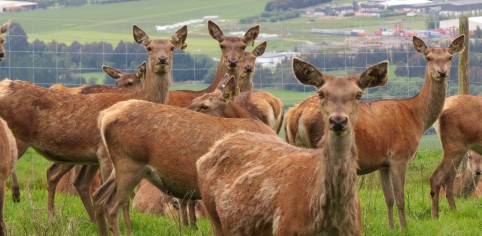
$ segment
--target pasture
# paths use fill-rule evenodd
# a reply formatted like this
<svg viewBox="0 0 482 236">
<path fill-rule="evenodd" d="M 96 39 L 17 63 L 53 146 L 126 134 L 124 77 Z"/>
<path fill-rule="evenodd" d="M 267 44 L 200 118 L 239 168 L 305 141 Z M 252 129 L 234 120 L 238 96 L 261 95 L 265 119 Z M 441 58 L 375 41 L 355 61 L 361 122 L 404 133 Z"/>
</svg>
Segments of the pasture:
<svg viewBox="0 0 482 236">
<path fill-rule="evenodd" d="M 364 235 L 479 235 L 482 227 L 482 202 L 478 199 L 472 198 L 466 199 L 456 198 L 458 212 L 452 212 L 444 198 L 441 199 L 440 219 L 432 220 L 430 214 L 431 204 L 429 194 L 429 184 L 428 179 L 441 158 L 441 150 L 437 148 L 424 148 L 419 151 L 407 170 L 406 191 L 406 203 L 408 227 L 404 232 L 398 229 L 392 231 L 387 228 L 386 208 L 377 173 L 373 173 L 358 178 L 359 192 L 362 203 Z M 56 217 L 47 221 L 47 197 L 45 171 L 50 163 L 30 149 L 17 164 L 17 173 L 20 181 L 22 194 L 20 203 L 12 203 L 11 198 L 11 192 L 7 191 L 7 196 L 5 217 L 9 235 L 97 235 L 97 228 L 95 224 L 91 223 L 78 197 L 56 194 Z M 206 218 L 199 221 L 200 230 L 196 231 L 180 227 L 179 219 L 155 216 L 132 211 L 131 215 L 133 227 L 133 235 L 212 235 L 209 222 Z"/>
<path fill-rule="evenodd" d="M 121 41 L 132 42 L 132 25 L 136 24 L 145 29 L 148 34 L 158 38 L 170 37 L 173 32 L 155 32 L 155 26 L 193 19 L 200 19 L 204 16 L 217 15 L 222 19 L 227 21 L 220 24 L 229 31 L 243 31 L 252 25 L 236 24 L 237 20 L 244 17 L 260 14 L 268 0 L 259 1 L 251 0 L 244 1 L 228 0 L 223 2 L 212 0 L 201 1 L 189 0 L 182 2 L 183 7 L 176 1 L 166 1 L 144 0 L 140 5 L 138 1 L 120 3 L 27 12 L 19 12 L 2 15 L 1 22 L 11 17 L 26 30 L 30 42 L 35 40 L 54 41 L 70 44 L 74 41 L 85 43 L 105 41 L 115 45 Z M 480 235 L 482 226 L 482 200 L 472 198 L 456 198 L 458 212 L 452 212 L 443 197 L 440 202 L 440 217 L 437 221 L 431 218 L 431 206 L 429 177 L 441 160 L 442 154 L 440 142 L 436 135 L 423 135 L 417 154 L 407 169 L 405 189 L 405 204 L 408 226 L 404 231 L 399 229 L 397 214 L 395 212 L 395 230 L 388 230 L 387 211 L 377 172 L 358 177 L 359 195 L 361 199 L 364 235 Z M 11 191 L 7 191 L 7 200 L 5 206 L 5 219 L 8 235 L 98 235 L 97 226 L 91 222 L 78 196 L 56 195 L 56 212 L 54 218 L 47 217 L 47 183 L 45 171 L 52 164 L 30 148 L 17 164 L 17 171 L 21 192 L 21 203 L 11 202 Z M 370 32 L 382 28 L 389 28 L 402 20 L 398 17 L 389 17 L 384 19 L 365 17 L 357 17 L 341 20 L 335 17 L 315 19 L 314 23 L 306 24 L 306 18 L 302 17 L 283 22 L 261 23 L 261 32 L 279 34 L 281 39 L 269 41 L 268 50 L 272 52 L 285 51 L 295 48 L 302 50 L 308 45 L 314 45 L 324 53 L 344 54 L 351 51 L 348 39 L 343 36 L 309 34 L 311 28 L 341 29 L 348 30 L 361 27 Z M 210 223 L 206 218 L 198 221 L 199 231 L 182 227 L 179 219 L 157 216 L 131 211 L 132 235 L 212 235 Z M 205 24 L 189 27 L 186 52 L 204 54 L 219 56 L 219 46 L 209 35 Z M 265 86 L 259 85 L 257 89 L 269 92 L 282 100 L 286 109 L 314 94 L 310 91 L 283 90 L 284 82 L 282 78 L 279 84 Z M 412 84 L 421 84 L 422 78 L 396 77 L 395 66 L 391 65 L 389 83 L 406 88 L 406 96 L 417 94 L 418 88 Z M 207 84 L 197 82 L 177 83 L 176 80 L 170 90 L 200 90 L 206 88 Z M 424 18 L 420 16 L 403 18 L 405 25 L 414 28 L 425 28 Z M 80 73 L 90 83 L 98 83 L 104 81 L 105 73 L 89 72 Z M 346 74 L 354 70 L 345 64 L 343 69 L 330 71 L 330 74 Z M 399 43 L 410 45 L 410 40 L 402 39 Z M 305 56 L 311 53 L 306 49 L 300 56 Z M 58 69 L 55 64 L 47 69 Z M 449 89 L 453 94 L 455 90 L 452 85 Z M 284 139 L 284 130 L 279 134 Z M 90 18 L 84 17 L 87 11 Z M 385 95 L 391 97 L 388 90 Z M 41 68 L 33 64 L 33 68 Z M 304 186 L 300 182 L 300 189 Z"/>
</svg>

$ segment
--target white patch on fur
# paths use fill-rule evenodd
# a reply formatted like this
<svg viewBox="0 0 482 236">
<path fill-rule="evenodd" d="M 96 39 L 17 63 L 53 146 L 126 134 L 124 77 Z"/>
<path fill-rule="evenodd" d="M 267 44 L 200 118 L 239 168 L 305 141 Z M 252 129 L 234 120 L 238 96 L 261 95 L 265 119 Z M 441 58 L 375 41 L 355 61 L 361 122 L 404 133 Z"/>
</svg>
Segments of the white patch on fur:
<svg viewBox="0 0 482 236">
<path fill-rule="evenodd" d="M 300 117 L 298 121 L 298 132 L 296 136 L 295 137 L 295 142 L 297 146 L 309 147 L 313 147 L 312 146 L 308 137 L 308 131 L 305 126 L 304 123 L 304 114 L 306 113 L 303 113 Z M 299 139 L 296 138 L 300 137 L 299 138 Z"/>
</svg>

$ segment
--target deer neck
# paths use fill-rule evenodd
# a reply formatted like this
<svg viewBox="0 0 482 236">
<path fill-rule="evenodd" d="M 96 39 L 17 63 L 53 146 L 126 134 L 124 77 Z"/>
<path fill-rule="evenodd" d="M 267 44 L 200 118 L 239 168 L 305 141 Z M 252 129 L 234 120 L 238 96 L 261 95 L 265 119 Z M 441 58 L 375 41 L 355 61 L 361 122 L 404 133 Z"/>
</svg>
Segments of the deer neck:
<svg viewBox="0 0 482 236">
<path fill-rule="evenodd" d="M 254 90 L 253 89 L 253 83 L 252 81 L 254 76 L 254 72 L 250 72 L 252 73 L 240 73 L 239 76 L 239 88 L 240 92 L 245 92 Z"/>
<path fill-rule="evenodd" d="M 238 69 L 230 69 L 226 68 L 226 61 L 223 56 L 221 56 L 221 60 L 218 64 L 214 80 L 213 81 L 209 87 L 204 90 L 203 91 L 203 92 L 208 93 L 210 93 L 214 91 L 219 83 L 226 73 L 230 76 L 234 76 L 236 83 L 237 84 L 238 84 L 239 78 L 239 73 Z M 235 93 L 234 91 L 233 96 L 235 96 L 239 95 L 239 88 L 237 87 Z"/>
<path fill-rule="evenodd" d="M 169 88 L 172 83 L 171 70 L 168 70 L 161 73 L 154 73 L 149 66 L 146 71 L 146 75 L 145 80 L 143 87 L 141 91 L 144 95 L 145 100 L 150 102 L 166 104 L 168 100 Z"/>
<path fill-rule="evenodd" d="M 425 80 L 421 91 L 418 95 L 410 100 L 414 102 L 409 106 L 415 109 L 414 115 L 415 113 L 419 119 L 419 122 L 424 131 L 432 126 L 433 123 L 437 120 L 443 109 L 447 89 L 448 85 L 447 82 L 448 78 L 437 81 L 432 77 L 426 68 L 425 76 Z"/>
<path fill-rule="evenodd" d="M 323 181 L 321 182 L 323 191 L 321 194 L 322 198 L 324 215 L 324 222 L 322 222 L 322 228 L 326 228 L 332 234 L 344 235 L 344 232 L 356 230 L 356 215 L 353 210 L 356 208 L 356 190 L 357 150 L 355 144 L 354 135 L 353 131 L 349 131 L 350 133 L 343 136 L 337 136 L 328 131 L 320 142 L 323 151 L 321 156 L 322 160 L 321 173 Z"/>
</svg>

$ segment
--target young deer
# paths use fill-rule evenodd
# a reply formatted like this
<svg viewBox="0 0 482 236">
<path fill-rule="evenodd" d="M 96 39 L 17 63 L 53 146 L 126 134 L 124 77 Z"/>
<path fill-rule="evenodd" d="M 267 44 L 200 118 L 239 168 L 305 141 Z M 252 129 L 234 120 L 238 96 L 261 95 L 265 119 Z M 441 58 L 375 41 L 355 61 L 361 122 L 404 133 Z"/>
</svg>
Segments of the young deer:
<svg viewBox="0 0 482 236">
<path fill-rule="evenodd" d="M 173 49 L 184 47 L 187 34 L 187 27 L 183 27 L 175 33 L 170 40 L 151 39 L 138 27 L 134 25 L 133 32 L 135 41 L 145 46 L 148 53 L 148 63 L 144 87 L 132 93 L 102 93 L 81 95 L 77 94 L 69 94 L 44 88 L 22 81 L 3 80 L 0 84 L 0 114 L 8 123 L 16 139 L 19 156 L 23 154 L 29 146 L 49 160 L 56 162 L 47 172 L 49 196 L 49 212 L 53 213 L 53 202 L 56 185 L 61 177 L 76 164 L 87 164 L 92 166 L 87 173 L 79 174 L 79 181 L 76 180 L 76 188 L 91 219 L 94 220 L 94 211 L 89 192 L 90 183 L 99 165 L 98 157 L 102 155 L 103 146 L 97 126 L 97 118 L 100 111 L 120 101 L 132 99 L 143 99 L 159 103 L 165 103 L 168 95 L 167 91 L 171 82 L 171 72 Z"/>
<path fill-rule="evenodd" d="M 471 150 L 469 150 L 466 155 L 467 157 L 466 167 L 462 173 L 456 175 L 453 185 L 453 194 L 458 197 L 470 197 L 468 196 L 481 197 L 482 195 L 482 181 L 480 181 L 482 177 L 482 156 L 476 153 Z M 444 188 L 440 188 L 440 196 L 446 195 L 446 191 L 447 187 L 442 187 Z"/>
<path fill-rule="evenodd" d="M 111 67 L 104 65 L 103 64 L 102 69 L 110 76 L 116 80 L 116 86 L 114 87 L 103 85 L 84 85 L 79 87 L 71 88 L 66 87 L 61 84 L 54 84 L 48 88 L 61 91 L 68 93 L 75 94 L 88 94 L 95 93 L 114 92 L 118 92 L 122 93 L 125 92 L 129 92 L 132 90 L 127 90 L 122 88 L 140 88 L 142 85 L 142 80 L 145 76 L 146 66 L 145 60 L 141 65 L 138 66 L 136 73 L 127 73 Z"/>
<path fill-rule="evenodd" d="M 239 75 L 239 64 L 242 59 L 244 51 L 247 45 L 252 45 L 259 34 L 259 25 L 254 26 L 247 31 L 243 37 L 229 36 L 225 36 L 219 27 L 213 21 L 208 21 L 208 30 L 211 37 L 218 41 L 222 52 L 220 60 L 218 64 L 214 80 L 208 88 L 199 91 L 181 90 L 169 91 L 169 103 L 167 104 L 180 107 L 186 107 L 191 104 L 193 99 L 207 93 L 215 92 L 216 87 L 226 73 L 235 77 L 236 81 L 238 81 Z M 236 90 L 234 95 L 237 95 Z"/>
<path fill-rule="evenodd" d="M 109 178 L 94 194 L 94 203 L 96 207 L 96 217 L 101 235 L 107 235 L 107 228 L 104 218 L 106 213 L 110 228 L 116 236 L 120 234 L 118 218 L 120 209 L 128 203 L 130 193 L 143 177 L 147 179 L 162 191 L 180 199 L 196 200 L 200 198 L 197 186 L 197 179 L 195 163 L 200 156 L 207 152 L 214 142 L 229 133 L 244 130 L 268 134 L 275 136 L 275 132 L 258 120 L 250 118 L 223 118 L 202 114 L 187 109 L 161 105 L 143 101 L 131 100 L 118 103 L 102 112 L 99 117 L 99 129 L 101 130 L 102 138 L 114 165 L 114 172 Z"/>
<path fill-rule="evenodd" d="M 404 201 L 404 188 L 406 168 L 415 155 L 421 137 L 424 131 L 432 126 L 442 111 L 447 89 L 447 82 L 453 55 L 463 50 L 464 35 L 462 35 L 453 41 L 448 48 L 428 48 L 421 39 L 413 36 L 413 44 L 417 52 L 421 53 L 427 61 L 424 84 L 419 94 L 412 98 L 396 100 L 385 100 L 370 102 L 364 102 L 360 104 L 360 114 L 355 129 L 359 157 L 358 162 L 359 167 L 358 174 L 360 175 L 379 170 L 381 183 L 388 211 L 389 228 L 394 228 L 393 215 L 393 206 L 396 201 L 401 228 L 406 228 Z M 319 118 L 321 110 L 316 104 L 316 98 L 310 97 L 297 107 L 289 110 L 285 120 L 286 140 L 292 144 L 307 147 L 313 147 L 323 137 L 324 125 Z"/>
<path fill-rule="evenodd" d="M 6 122 L 0 117 L 0 235 L 6 235 L 6 227 L 3 216 L 4 210 L 5 197 L 6 189 L 6 182 L 9 176 L 14 172 L 16 163 L 18 157 L 17 150 L 17 146 L 13 135 Z"/>
<path fill-rule="evenodd" d="M 262 55 L 266 49 L 267 43 L 264 42 L 259 45 L 251 52 L 244 52 L 243 58 L 241 61 L 241 67 L 240 78 L 238 84 L 241 93 L 235 97 L 234 102 L 235 103 L 242 107 L 254 116 L 269 126 L 278 133 L 282 125 L 284 114 L 284 106 L 280 99 L 265 91 L 253 91 L 253 78 L 256 66 L 255 61 L 257 57 Z"/>
<path fill-rule="evenodd" d="M 482 96 L 456 95 L 447 98 L 444 106 L 443 111 L 434 127 L 436 128 L 442 144 L 443 152 L 443 157 L 440 163 L 430 178 L 432 205 L 432 218 L 438 218 L 439 192 L 442 185 L 445 185 L 446 195 L 449 205 L 452 210 L 456 210 L 456 206 L 454 196 L 454 180 L 456 176 L 456 171 L 460 164 L 465 154 L 470 150 L 478 154 L 482 154 L 482 123 L 476 122 L 480 117 L 480 111 L 482 108 Z"/>
<path fill-rule="evenodd" d="M 330 128 L 325 129 L 324 137 L 318 144 L 318 149 L 303 149 L 287 144 L 277 137 L 243 131 L 226 137 L 215 143 L 208 153 L 203 156 L 197 161 L 198 179 L 202 198 L 216 235 L 361 235 L 361 213 L 357 205 L 356 181 L 357 157 L 353 128 L 357 117 L 359 100 L 364 88 L 384 85 L 387 81 L 388 62 L 383 62 L 369 68 L 359 76 L 330 76 L 324 74 L 311 65 L 294 57 L 293 62 L 293 71 L 297 79 L 304 84 L 316 86 L 318 90 L 319 105 L 322 110 L 320 121 Z M 300 192 L 300 184 L 306 187 Z"/>
</svg>

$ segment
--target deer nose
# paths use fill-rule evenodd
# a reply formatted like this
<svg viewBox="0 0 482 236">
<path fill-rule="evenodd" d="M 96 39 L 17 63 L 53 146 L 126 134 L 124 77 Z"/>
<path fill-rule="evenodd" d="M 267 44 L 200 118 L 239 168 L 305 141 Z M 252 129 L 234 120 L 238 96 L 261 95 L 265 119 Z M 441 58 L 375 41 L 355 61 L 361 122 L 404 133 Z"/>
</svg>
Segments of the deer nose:
<svg viewBox="0 0 482 236">
<path fill-rule="evenodd" d="M 158 56 L 158 60 L 160 64 L 166 64 L 167 62 L 167 57 L 163 56 L 159 57 Z"/>
<path fill-rule="evenodd" d="M 2 59 L 5 55 L 5 53 L 4 52 L 0 52 L 0 56 Z"/>
<path fill-rule="evenodd" d="M 331 116 L 329 119 L 329 127 L 332 131 L 336 131 L 336 132 L 340 131 L 344 131 L 348 123 L 348 118 L 345 116 Z"/>
<path fill-rule="evenodd" d="M 233 67 L 231 68 L 237 67 L 237 60 L 235 59 L 230 59 L 228 60 L 229 64 L 229 67 Z"/>
<path fill-rule="evenodd" d="M 438 73 L 440 77 L 446 77 L 447 75 L 447 71 L 445 70 L 437 70 Z"/>
<path fill-rule="evenodd" d="M 475 170 L 475 175 L 481 175 L 482 173 L 482 169 L 479 168 Z"/>
<path fill-rule="evenodd" d="M 245 72 L 249 73 L 253 71 L 253 67 L 251 65 L 247 65 L 243 68 L 245 68 Z"/>
</svg>

